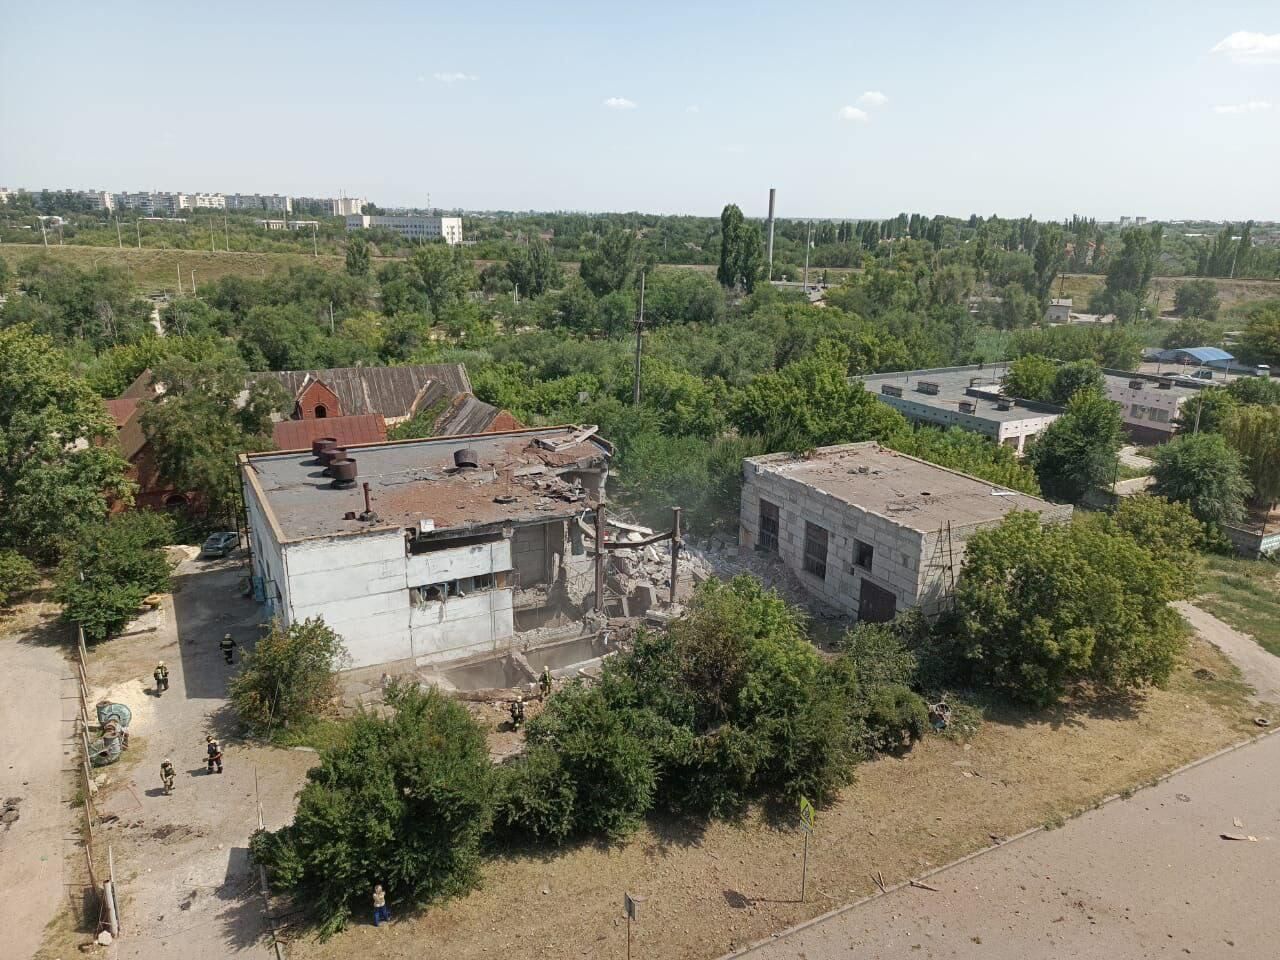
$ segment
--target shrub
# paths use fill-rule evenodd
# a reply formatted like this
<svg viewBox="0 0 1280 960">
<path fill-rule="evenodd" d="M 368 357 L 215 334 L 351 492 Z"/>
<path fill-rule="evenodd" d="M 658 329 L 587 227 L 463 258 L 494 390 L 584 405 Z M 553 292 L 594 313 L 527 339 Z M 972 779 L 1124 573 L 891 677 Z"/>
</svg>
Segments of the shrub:
<svg viewBox="0 0 1280 960">
<path fill-rule="evenodd" d="M 114 515 L 106 521 L 86 528 L 67 554 L 59 568 L 54 596 L 63 605 L 62 618 L 83 627 L 87 640 L 102 641 L 117 632 L 137 614 L 143 599 L 150 594 L 169 590 L 170 566 L 162 547 L 173 540 L 173 521 L 168 515 L 145 511 L 135 511 Z"/>
<path fill-rule="evenodd" d="M 920 696 L 903 686 L 895 684 L 872 687 L 867 695 L 865 711 L 862 721 L 865 727 L 863 741 L 868 751 L 893 751 L 908 747 L 923 738 L 928 728 L 928 709 Z"/>
<path fill-rule="evenodd" d="M 0 552 L 0 607 L 5 607 L 31 590 L 40 580 L 35 566 L 27 559 L 14 551 L 4 550 Z"/>
<path fill-rule="evenodd" d="M 355 911 L 366 909 L 373 885 L 382 883 L 389 901 L 415 906 L 466 892 L 477 883 L 481 840 L 490 827 L 493 808 L 493 778 L 484 733 L 462 706 L 435 692 L 397 684 L 388 689 L 386 699 L 395 712 L 388 720 L 367 713 L 352 720 L 349 736 L 341 746 L 321 754 L 320 765 L 309 771 L 292 824 L 274 832 L 259 831 L 251 838 L 250 849 L 254 861 L 267 867 L 273 888 L 291 892 L 318 923 L 322 938 L 340 930 Z"/>
<path fill-rule="evenodd" d="M 1251 490 L 1241 457 L 1220 433 L 1199 433 L 1176 437 L 1156 450 L 1152 472 L 1154 479 L 1153 492 L 1169 500 L 1185 503 L 1196 517 L 1204 523 L 1214 525 L 1238 521 L 1245 512 L 1245 500 Z"/>
<path fill-rule="evenodd" d="M 232 703 L 243 722 L 256 730 L 269 730 L 314 717 L 336 696 L 337 688 L 335 672 L 346 657 L 341 638 L 318 617 L 282 628 L 277 620 L 245 657 L 243 669 L 231 682 L 229 694 Z"/>
</svg>

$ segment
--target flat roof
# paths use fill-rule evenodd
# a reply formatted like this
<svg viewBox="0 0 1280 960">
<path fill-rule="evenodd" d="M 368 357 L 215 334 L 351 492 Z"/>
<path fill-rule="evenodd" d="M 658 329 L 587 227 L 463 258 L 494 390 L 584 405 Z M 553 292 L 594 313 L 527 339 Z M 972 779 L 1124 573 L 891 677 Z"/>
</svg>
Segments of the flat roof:
<svg viewBox="0 0 1280 960">
<path fill-rule="evenodd" d="M 363 534 L 378 529 L 418 527 L 420 520 L 432 520 L 435 532 L 456 534 L 493 524 L 539 522 L 578 515 L 588 507 L 584 494 L 560 474 L 604 468 L 613 449 L 594 433 L 594 428 L 558 427 L 496 433 L 346 446 L 348 456 L 356 461 L 358 474 L 354 485 L 336 489 L 309 450 L 244 454 L 240 456 L 241 471 L 255 489 L 281 542 L 293 542 L 310 538 Z M 349 511 L 358 516 L 364 511 L 363 483 L 370 485 L 371 506 L 378 519 L 372 522 L 344 518 Z M 457 469 L 453 453 L 465 448 L 475 451 L 478 468 Z"/>
<path fill-rule="evenodd" d="M 1146 385 L 1143 389 L 1186 398 L 1198 394 L 1207 387 L 1216 385 L 1211 381 L 1198 381 L 1174 372 L 1159 375 L 1130 371 L 1103 369 L 1104 379 L 1118 385 L 1123 381 L 1126 386 L 1133 381 L 1143 381 Z"/>
<path fill-rule="evenodd" d="M 808 456 L 782 453 L 748 459 L 759 471 L 780 476 L 812 488 L 865 511 L 885 517 L 896 524 L 925 533 L 934 532 L 949 522 L 961 527 L 976 523 L 997 521 L 1012 511 L 1060 511 L 1065 509 L 1037 498 L 882 447 L 874 442 L 821 447 Z"/>
<path fill-rule="evenodd" d="M 972 365 L 865 375 L 858 377 L 868 391 L 879 397 L 883 395 L 880 386 L 887 384 L 901 388 L 903 401 L 911 401 L 951 413 L 991 422 L 1002 423 L 1042 417 L 1061 412 L 1060 408 L 1046 404 L 1034 404 L 1014 398 L 1009 410 L 1000 410 L 994 397 L 1001 393 L 1001 381 L 1007 370 L 1007 364 Z M 938 384 L 937 394 L 921 392 L 918 385 L 923 381 Z M 973 402 L 976 406 L 972 414 L 958 410 L 960 401 Z"/>
</svg>

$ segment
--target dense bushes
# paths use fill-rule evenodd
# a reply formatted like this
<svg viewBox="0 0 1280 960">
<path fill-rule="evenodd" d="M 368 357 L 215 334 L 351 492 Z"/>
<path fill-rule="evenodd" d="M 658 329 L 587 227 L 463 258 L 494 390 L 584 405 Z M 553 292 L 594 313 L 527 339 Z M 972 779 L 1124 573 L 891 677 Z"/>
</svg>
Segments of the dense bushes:
<svg viewBox="0 0 1280 960">
<path fill-rule="evenodd" d="M 67 621 L 82 625 L 87 640 L 100 641 L 116 633 L 138 613 L 143 599 L 150 594 L 168 591 L 170 566 L 162 548 L 174 540 L 173 521 L 168 515 L 142 511 L 114 515 L 105 522 L 86 528 L 66 555 L 58 571 L 55 598 L 63 604 L 62 615 Z"/>
<path fill-rule="evenodd" d="M 277 621 L 245 656 L 244 666 L 230 684 L 229 697 L 242 721 L 255 730 L 267 731 L 309 719 L 317 715 L 337 694 L 336 670 L 346 656 L 340 637 L 319 618 L 310 618 L 283 628 Z"/>
<path fill-rule="evenodd" d="M 39 578 L 34 564 L 16 552 L 9 550 L 0 550 L 0 608 L 3 608 L 29 591 L 38 583 Z"/>
<path fill-rule="evenodd" d="M 320 924 L 321 936 L 340 930 L 355 910 L 366 908 L 374 884 L 382 883 L 390 902 L 415 905 L 465 892 L 477 882 L 482 840 L 489 828 L 493 806 L 493 776 L 483 733 L 462 706 L 433 691 L 425 693 L 410 687 L 390 687 L 386 696 L 395 713 L 388 720 L 365 714 L 353 720 L 343 745 L 322 754 L 320 765 L 310 770 L 292 824 L 273 833 L 258 831 L 250 842 L 254 861 L 268 866 L 274 887 L 292 891 Z"/>
</svg>

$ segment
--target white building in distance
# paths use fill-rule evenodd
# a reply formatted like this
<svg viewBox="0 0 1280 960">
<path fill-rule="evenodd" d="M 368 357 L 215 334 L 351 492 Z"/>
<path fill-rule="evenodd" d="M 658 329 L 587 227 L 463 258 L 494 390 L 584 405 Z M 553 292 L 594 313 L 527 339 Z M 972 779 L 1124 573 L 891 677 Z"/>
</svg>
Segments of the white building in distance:
<svg viewBox="0 0 1280 960">
<path fill-rule="evenodd" d="M 191 207 L 197 209 L 226 209 L 226 199 L 224 195 L 213 193 L 196 193 L 189 196 Z"/>
<path fill-rule="evenodd" d="M 225 208 L 229 210 L 262 210 L 286 213 L 292 213 L 292 202 L 291 198 L 277 194 L 272 195 L 250 194 L 246 195 L 238 194 L 230 194 L 225 196 Z"/>
<path fill-rule="evenodd" d="M 427 216 L 411 215 L 403 216 L 351 215 L 346 218 L 346 231 L 352 231 L 378 228 L 389 229 L 409 239 L 428 241 L 440 239 L 451 245 L 462 243 L 462 218 L 447 216 Z"/>
</svg>

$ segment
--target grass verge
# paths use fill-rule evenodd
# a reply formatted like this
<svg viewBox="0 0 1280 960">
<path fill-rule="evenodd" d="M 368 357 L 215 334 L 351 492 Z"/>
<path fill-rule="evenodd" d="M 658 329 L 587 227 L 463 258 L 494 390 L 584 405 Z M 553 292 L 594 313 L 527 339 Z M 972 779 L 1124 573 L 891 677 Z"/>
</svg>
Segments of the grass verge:
<svg viewBox="0 0 1280 960">
<path fill-rule="evenodd" d="M 1230 557 L 1210 556 L 1207 561 L 1205 575 L 1205 594 L 1197 604 L 1240 631 L 1251 635 L 1270 652 L 1280 657 L 1280 568 L 1274 562 Z"/>
</svg>

